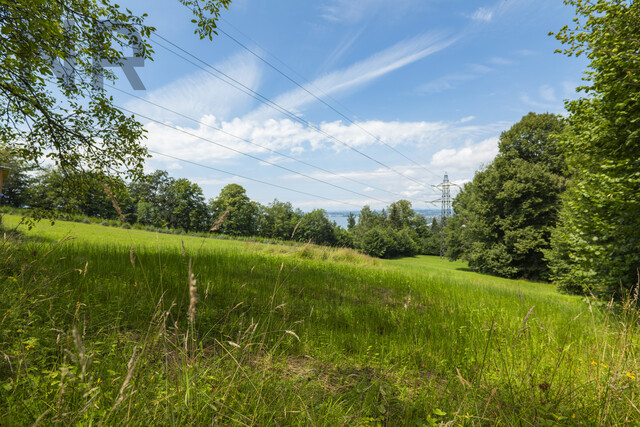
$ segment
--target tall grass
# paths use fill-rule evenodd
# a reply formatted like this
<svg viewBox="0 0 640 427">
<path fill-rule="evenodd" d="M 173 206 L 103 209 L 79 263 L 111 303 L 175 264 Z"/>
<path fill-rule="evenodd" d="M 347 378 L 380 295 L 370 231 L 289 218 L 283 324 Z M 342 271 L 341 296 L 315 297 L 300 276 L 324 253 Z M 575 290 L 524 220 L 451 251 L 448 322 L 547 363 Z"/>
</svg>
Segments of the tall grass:
<svg viewBox="0 0 640 427">
<path fill-rule="evenodd" d="M 25 236 L 7 236 L 0 248 L 0 418 L 9 425 L 61 423 L 195 425 L 215 423 L 249 425 L 368 425 L 603 424 L 632 424 L 640 421 L 637 296 L 630 295 L 624 306 L 602 304 L 594 300 L 557 294 L 550 285 L 493 278 L 464 271 L 464 265 L 426 257 L 382 262 L 344 250 L 224 242 L 112 229 L 81 224 L 50 226 L 42 224 Z M 15 220 L 5 215 L 5 225 Z"/>
</svg>

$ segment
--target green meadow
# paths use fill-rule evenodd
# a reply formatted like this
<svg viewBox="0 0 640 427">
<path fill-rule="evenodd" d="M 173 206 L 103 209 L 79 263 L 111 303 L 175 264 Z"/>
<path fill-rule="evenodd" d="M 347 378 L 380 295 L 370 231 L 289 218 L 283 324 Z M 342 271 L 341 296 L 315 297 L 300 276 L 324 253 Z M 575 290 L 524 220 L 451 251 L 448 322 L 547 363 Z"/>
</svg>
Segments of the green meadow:
<svg viewBox="0 0 640 427">
<path fill-rule="evenodd" d="M 4 215 L 0 265 L 0 417 L 3 425 L 55 424 L 72 425 L 364 425 L 632 425 L 640 423 L 640 372 L 638 318 L 632 299 L 623 304 L 605 304 L 592 299 L 560 294 L 552 284 L 510 280 L 469 272 L 465 264 L 426 256 L 388 260 L 373 259 L 350 250 L 304 245 L 280 245 L 172 235 L 69 222 L 39 223 L 29 231 L 16 216 Z"/>
</svg>

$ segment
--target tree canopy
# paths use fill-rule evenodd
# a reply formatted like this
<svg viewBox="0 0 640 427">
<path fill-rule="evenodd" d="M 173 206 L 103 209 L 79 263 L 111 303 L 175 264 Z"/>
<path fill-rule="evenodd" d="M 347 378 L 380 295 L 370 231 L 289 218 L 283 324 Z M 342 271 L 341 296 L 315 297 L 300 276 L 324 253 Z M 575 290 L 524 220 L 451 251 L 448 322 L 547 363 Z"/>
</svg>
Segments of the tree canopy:
<svg viewBox="0 0 640 427">
<path fill-rule="evenodd" d="M 82 170 L 104 175 L 126 175 L 140 178 L 147 152 L 141 141 L 144 135 L 143 126 L 132 116 L 126 115 L 115 106 L 107 91 L 97 83 L 104 78 L 115 81 L 115 74 L 99 65 L 107 63 L 125 66 L 130 51 L 134 48 L 134 58 L 141 60 L 151 58 L 152 50 L 146 38 L 155 30 L 144 24 L 145 15 L 137 16 L 108 0 L 15 0 L 0 2 L 0 144 L 22 160 L 34 162 L 47 158 L 66 173 Z M 203 38 L 214 34 L 220 9 L 228 7 L 230 0 L 179 0 L 193 11 L 198 34 Z"/>
<path fill-rule="evenodd" d="M 508 277 L 524 277 L 532 279 L 548 279 L 548 268 L 543 252 L 548 249 L 551 231 L 555 225 L 560 202 L 559 197 L 566 185 L 564 160 L 557 148 L 557 135 L 564 129 L 561 121 L 556 115 L 529 113 L 500 136 L 499 153 L 491 164 L 475 175 L 472 183 L 465 186 L 452 203 L 457 216 L 447 223 L 446 236 L 449 257 L 453 259 L 465 258 L 473 270 Z"/>
<path fill-rule="evenodd" d="M 640 145 L 640 17 L 640 4 L 619 0 L 573 1 L 564 2 L 576 9 L 576 16 L 573 26 L 566 25 L 554 36 L 568 47 L 560 51 L 569 56 L 586 55 L 590 61 L 589 70 L 585 72 L 584 85 L 578 89 L 584 93 L 582 98 L 565 103 L 570 114 L 567 120 L 570 129 L 561 140 L 561 147 L 566 154 L 572 182 L 564 197 L 559 226 L 553 237 L 553 251 L 549 254 L 554 279 L 561 288 L 572 291 L 591 292 L 607 297 L 614 295 L 622 296 L 637 284 L 640 265 L 640 160 L 638 152 Z"/>
</svg>

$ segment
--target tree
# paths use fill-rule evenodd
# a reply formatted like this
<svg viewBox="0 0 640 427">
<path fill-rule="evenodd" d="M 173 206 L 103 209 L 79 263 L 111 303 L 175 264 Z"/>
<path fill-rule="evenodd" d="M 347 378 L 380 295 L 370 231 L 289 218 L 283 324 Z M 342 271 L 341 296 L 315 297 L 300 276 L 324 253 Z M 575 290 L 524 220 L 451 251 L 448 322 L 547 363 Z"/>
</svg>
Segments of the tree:
<svg viewBox="0 0 640 427">
<path fill-rule="evenodd" d="M 528 113 L 522 120 L 500 136 L 499 153 L 491 165 L 476 174 L 471 185 L 466 185 L 454 200 L 456 218 L 448 222 L 445 232 L 445 241 L 458 246 L 448 247 L 448 256 L 453 259 L 462 258 L 467 259 L 471 268 L 476 271 L 508 277 L 522 277 L 539 280 L 548 278 L 548 266 L 544 258 L 544 251 L 548 249 L 551 232 L 556 223 L 560 197 L 566 186 L 564 161 L 556 147 L 556 135 L 563 130 L 562 121 L 555 115 Z"/>
<path fill-rule="evenodd" d="M 260 235 L 263 237 L 287 240 L 292 238 L 292 234 L 301 217 L 301 216 L 293 210 L 291 203 L 287 202 L 281 202 L 276 199 L 267 206 L 263 207 L 260 217 Z"/>
<path fill-rule="evenodd" d="M 352 230 L 355 227 L 356 223 L 356 219 L 355 215 L 351 212 L 349 212 L 347 219 L 347 228 L 348 230 Z"/>
<path fill-rule="evenodd" d="M 380 258 L 393 256 L 395 252 L 395 242 L 384 228 L 380 227 L 373 227 L 365 233 L 360 242 L 360 248 L 365 254 Z"/>
<path fill-rule="evenodd" d="M 310 241 L 313 243 L 320 245 L 335 245 L 337 241 L 335 231 L 335 225 L 328 220 L 325 210 L 320 209 L 315 210 L 303 215 L 295 234 L 295 239 L 302 241 Z"/>
<path fill-rule="evenodd" d="M 79 177 L 74 171 L 88 170 L 100 175 L 140 176 L 147 151 L 140 141 L 144 132 L 141 124 L 118 109 L 105 89 L 96 83 L 103 78 L 115 81 L 115 75 L 96 64 L 107 63 L 125 65 L 128 51 L 134 48 L 135 55 L 139 60 L 150 58 L 152 50 L 146 40 L 154 29 L 143 24 L 145 15 L 138 17 L 105 0 L 14 0 L 0 2 L 0 141 L 9 142 L 22 160 L 35 163 L 46 157 L 70 177 Z M 215 31 L 215 23 L 221 7 L 227 7 L 231 0 L 179 0 L 193 10 L 200 37 L 210 37 Z M 82 188 L 81 182 L 68 182 L 76 190 Z"/>
<path fill-rule="evenodd" d="M 565 103 L 570 114 L 567 120 L 570 130 L 561 139 L 561 147 L 566 154 L 572 182 L 564 197 L 559 226 L 553 236 L 553 249 L 549 254 L 553 278 L 560 288 L 571 291 L 590 292 L 606 297 L 621 296 L 637 285 L 640 260 L 640 158 L 637 151 L 640 144 L 640 39 L 640 3 L 620 0 L 600 0 L 588 1 L 566 0 L 565 4 L 575 7 L 576 15 L 574 27 L 565 26 L 554 36 L 568 47 L 558 51 L 570 56 L 586 54 L 590 61 L 589 68 L 584 77 L 585 85 L 578 89 L 586 94 L 582 98 Z"/>
<path fill-rule="evenodd" d="M 209 215 L 202 189 L 196 184 L 184 178 L 175 180 L 168 186 L 165 197 L 168 209 L 170 209 L 169 214 L 168 226 L 172 228 L 181 229 L 188 231 L 206 231 L 209 221 Z"/>
<path fill-rule="evenodd" d="M 210 213 L 213 220 L 224 217 L 223 221 L 217 231 L 222 234 L 226 234 L 234 236 L 250 236 L 258 234 L 258 218 L 259 208 L 258 204 L 250 200 L 246 194 L 246 190 L 241 186 L 237 184 L 229 184 L 223 188 L 217 198 L 210 200 L 209 205 Z"/>
<path fill-rule="evenodd" d="M 416 217 L 416 213 L 412 208 L 411 202 L 404 200 L 400 200 L 393 203 L 388 207 L 388 215 L 387 220 L 392 228 L 395 230 L 400 230 L 413 224 Z"/>
<path fill-rule="evenodd" d="M 27 192 L 33 180 L 29 173 L 34 169 L 34 166 L 27 163 L 19 158 L 10 154 L 9 149 L 0 149 L 0 165 L 10 167 L 11 171 L 7 179 L 4 181 L 2 191 L 7 198 L 2 201 L 2 204 L 6 204 L 10 206 L 17 207 L 29 204 L 28 199 Z"/>
<path fill-rule="evenodd" d="M 440 223 L 438 223 L 437 219 L 434 217 L 430 226 L 424 231 L 420 232 L 420 242 L 421 246 L 420 253 L 427 255 L 440 255 L 441 241 L 441 234 L 443 231 Z"/>
<path fill-rule="evenodd" d="M 129 192 L 136 206 L 134 218 L 131 218 L 132 222 L 136 221 L 145 225 L 150 225 L 163 228 L 169 226 L 171 213 L 173 209 L 171 202 L 167 197 L 171 188 L 174 183 L 174 179 L 168 175 L 167 171 L 157 170 L 152 173 L 145 176 L 138 180 L 134 181 L 129 184 Z"/>
</svg>

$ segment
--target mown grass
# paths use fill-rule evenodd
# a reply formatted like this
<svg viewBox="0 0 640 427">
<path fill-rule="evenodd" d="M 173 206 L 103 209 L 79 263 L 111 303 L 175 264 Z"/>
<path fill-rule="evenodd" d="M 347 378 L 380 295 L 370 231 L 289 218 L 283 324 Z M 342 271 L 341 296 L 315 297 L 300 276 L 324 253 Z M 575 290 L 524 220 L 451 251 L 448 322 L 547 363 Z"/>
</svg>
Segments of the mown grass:
<svg viewBox="0 0 640 427">
<path fill-rule="evenodd" d="M 224 241 L 60 222 L 53 226 L 43 223 L 21 236 L 5 236 L 0 261 L 0 417 L 7 426 L 34 423 L 164 425 L 238 424 L 243 425 L 478 425 L 634 424 L 640 421 L 637 311 L 557 293 L 552 285 L 502 279 L 468 272 L 465 265 L 428 257 L 380 261 L 346 250 Z M 4 216 L 5 230 L 16 226 L 18 217 Z M 190 270 L 197 286 L 197 300 L 189 289 Z M 195 320 L 189 320 L 189 307 L 195 303 Z"/>
</svg>

